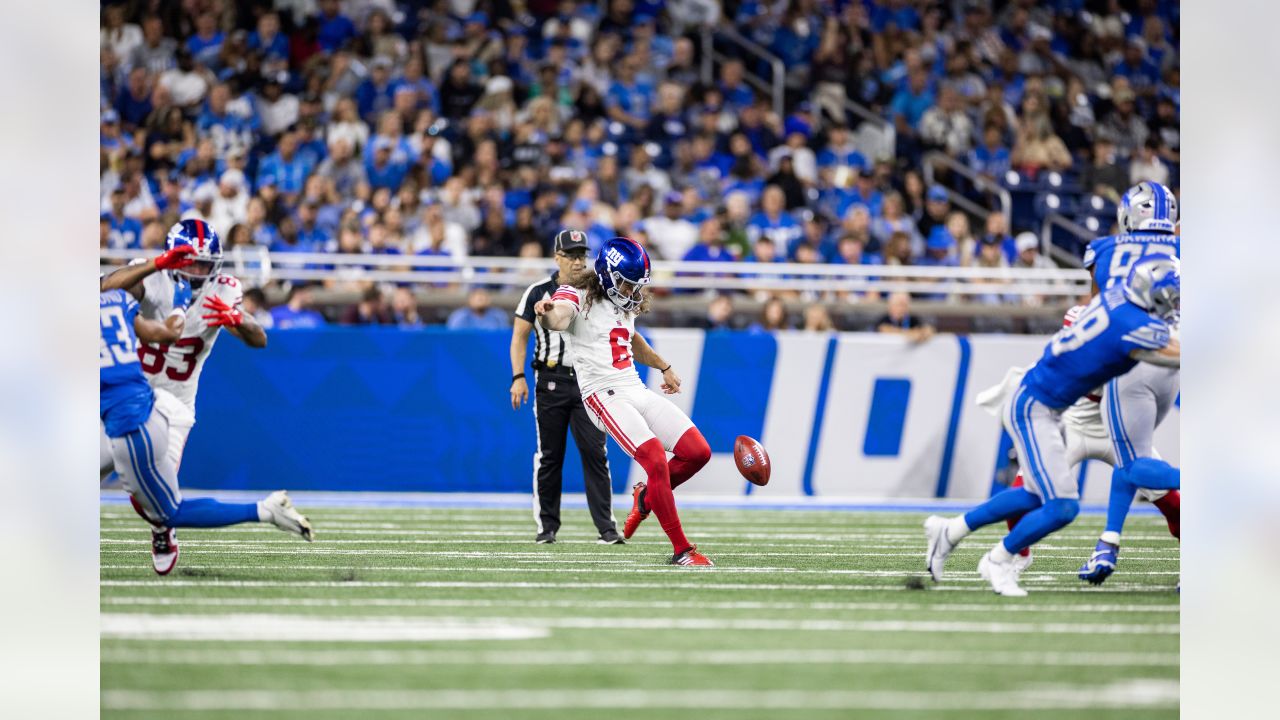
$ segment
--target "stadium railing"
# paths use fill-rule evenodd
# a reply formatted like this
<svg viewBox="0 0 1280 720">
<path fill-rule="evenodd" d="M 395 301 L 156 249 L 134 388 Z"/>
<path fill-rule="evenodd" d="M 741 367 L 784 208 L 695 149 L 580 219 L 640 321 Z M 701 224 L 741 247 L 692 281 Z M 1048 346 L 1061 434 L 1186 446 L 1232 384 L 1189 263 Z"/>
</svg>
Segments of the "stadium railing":
<svg viewBox="0 0 1280 720">
<path fill-rule="evenodd" d="M 981 175 L 941 151 L 934 151 L 925 154 L 922 159 L 922 169 L 926 186 L 935 185 L 936 166 L 941 166 L 956 174 L 966 178 L 978 189 L 992 193 L 998 199 L 1008 228 L 1012 228 L 1012 197 L 1008 190 L 997 183 Z M 952 202 L 967 208 L 976 205 L 960 194 L 950 188 L 945 188 Z M 1042 248 L 1042 252 L 1049 253 L 1048 246 Z"/>
<path fill-rule="evenodd" d="M 961 300 L 993 295 L 1069 299 L 1090 293 L 1090 275 L 1081 269 L 1040 269 L 914 266 L 653 261 L 654 285 L 675 290 L 712 291 L 770 291 L 808 293 L 886 293 L 905 292 L 928 296 L 955 296 Z M 461 259 L 445 256 L 271 252 L 259 247 L 238 247 L 226 253 L 227 270 L 258 286 L 274 280 L 297 282 L 362 280 L 435 286 L 451 285 L 522 288 L 556 267 L 550 259 L 473 256 Z M 143 250 L 100 249 L 100 258 L 110 261 L 125 261 L 154 254 Z"/>
<path fill-rule="evenodd" d="M 1051 213 L 1044 218 L 1040 233 L 1043 245 L 1049 248 L 1050 256 L 1061 264 L 1073 267 L 1083 267 L 1082 262 L 1079 255 L 1062 247 L 1063 243 L 1054 241 L 1055 228 L 1065 232 L 1069 238 L 1082 248 L 1099 236 L 1101 229 L 1095 218 L 1089 218 L 1096 225 L 1092 229 L 1057 213 Z"/>
</svg>

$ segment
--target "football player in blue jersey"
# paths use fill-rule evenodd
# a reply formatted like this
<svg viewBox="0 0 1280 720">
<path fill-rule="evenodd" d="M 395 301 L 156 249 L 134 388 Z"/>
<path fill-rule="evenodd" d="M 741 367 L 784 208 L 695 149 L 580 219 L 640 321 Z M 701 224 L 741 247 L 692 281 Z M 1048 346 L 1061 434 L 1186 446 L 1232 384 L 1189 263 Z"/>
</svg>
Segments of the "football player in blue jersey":
<svg viewBox="0 0 1280 720">
<path fill-rule="evenodd" d="M 311 541 L 314 535 L 309 521 L 295 510 L 285 491 L 279 491 L 257 503 L 227 503 L 205 498 L 183 498 L 178 487 L 176 469 L 168 454 L 170 421 L 142 371 L 137 351 L 139 342 L 173 343 L 183 336 L 185 312 L 170 313 L 163 322 L 139 316 L 139 303 L 124 289 L 105 289 L 100 279 L 100 415 L 122 485 L 153 524 L 165 526 L 171 534 L 176 527 L 218 527 L 247 522 L 268 522 Z M 171 565 L 155 568 L 159 574 L 167 574 L 178 559 L 174 551 Z"/>
<path fill-rule="evenodd" d="M 1120 546 L 1120 534 L 1135 494 L 1132 479 L 1134 463 L 1146 459 L 1159 459 L 1153 448 L 1153 434 L 1174 404 L 1180 391 L 1180 373 L 1179 369 L 1142 364 L 1131 371 L 1111 380 L 1104 389 L 1102 402 L 1103 418 L 1112 441 L 1115 460 L 1105 528 L 1092 555 L 1079 570 L 1079 578 L 1099 585 L 1115 571 Z M 1180 257 L 1180 238 L 1176 233 L 1178 218 L 1177 200 L 1167 186 L 1147 181 L 1132 187 L 1122 199 L 1117 212 L 1120 234 L 1101 238 L 1089 244 L 1083 262 L 1093 273 L 1095 288 L 1104 291 L 1123 282 L 1137 261 L 1152 257 Z M 1175 536 L 1180 535 L 1180 497 L 1178 492 L 1143 489 L 1144 494 L 1164 513 Z M 1167 476 L 1150 481 L 1167 488 L 1172 480 Z M 1139 473 L 1148 463 L 1138 463 Z"/>
<path fill-rule="evenodd" d="M 1025 597 L 1027 593 L 1017 585 L 1018 571 L 1012 556 L 1073 521 L 1079 511 L 1079 487 L 1067 460 L 1062 412 L 1095 388 L 1133 369 L 1140 362 L 1166 367 L 1180 366 L 1180 344 L 1171 334 L 1169 322 L 1176 318 L 1180 307 L 1180 274 L 1177 259 L 1161 254 L 1135 261 L 1126 282 L 1110 287 L 1094 298 L 1071 326 L 1062 328 L 1050 341 L 1039 361 L 1023 376 L 1017 388 L 1005 402 L 1001 421 L 1012 437 L 1027 480 L 1027 486 L 1004 491 L 964 515 L 949 519 L 933 515 L 924 522 L 927 542 L 926 563 L 935 581 L 942 579 L 945 560 L 958 543 L 975 529 L 1025 513 L 1015 527 L 981 559 L 978 570 L 1000 596 Z M 1141 485 L 1150 476 L 1166 473 L 1150 458 L 1122 479 Z"/>
</svg>

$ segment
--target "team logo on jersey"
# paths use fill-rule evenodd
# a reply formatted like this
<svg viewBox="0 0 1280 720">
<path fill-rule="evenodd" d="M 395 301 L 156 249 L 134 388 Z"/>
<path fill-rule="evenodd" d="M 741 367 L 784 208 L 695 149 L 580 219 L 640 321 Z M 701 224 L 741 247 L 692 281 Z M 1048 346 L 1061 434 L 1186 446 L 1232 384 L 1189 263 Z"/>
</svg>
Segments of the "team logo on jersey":
<svg viewBox="0 0 1280 720">
<path fill-rule="evenodd" d="M 623 257 L 619 250 L 615 247 L 611 247 L 606 253 L 606 260 L 609 266 L 612 267 L 617 266 L 623 259 Z"/>
</svg>

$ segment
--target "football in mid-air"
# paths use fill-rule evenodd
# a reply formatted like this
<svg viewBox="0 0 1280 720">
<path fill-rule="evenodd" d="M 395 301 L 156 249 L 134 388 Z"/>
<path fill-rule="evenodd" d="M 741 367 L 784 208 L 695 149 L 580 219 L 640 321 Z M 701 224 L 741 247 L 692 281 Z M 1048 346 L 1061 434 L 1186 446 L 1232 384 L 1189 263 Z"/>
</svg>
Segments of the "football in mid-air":
<svg viewBox="0 0 1280 720">
<path fill-rule="evenodd" d="M 769 457 L 765 449 L 756 439 L 740 434 L 735 440 L 734 457 L 737 468 L 744 478 L 756 485 L 763 486 L 767 484 L 770 478 L 771 466 Z"/>
</svg>

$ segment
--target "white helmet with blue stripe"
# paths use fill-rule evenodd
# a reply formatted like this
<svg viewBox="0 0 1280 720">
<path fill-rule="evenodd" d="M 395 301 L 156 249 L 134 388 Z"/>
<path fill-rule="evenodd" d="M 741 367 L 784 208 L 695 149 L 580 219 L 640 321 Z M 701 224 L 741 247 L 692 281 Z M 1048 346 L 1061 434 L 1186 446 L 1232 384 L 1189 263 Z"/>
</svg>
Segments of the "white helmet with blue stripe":
<svg viewBox="0 0 1280 720">
<path fill-rule="evenodd" d="M 1117 218 L 1120 229 L 1123 233 L 1144 232 L 1155 232 L 1174 233 L 1178 220 L 1178 208 L 1177 199 L 1167 187 L 1161 184 L 1149 181 L 1144 181 L 1126 191 L 1117 209 Z"/>
</svg>

